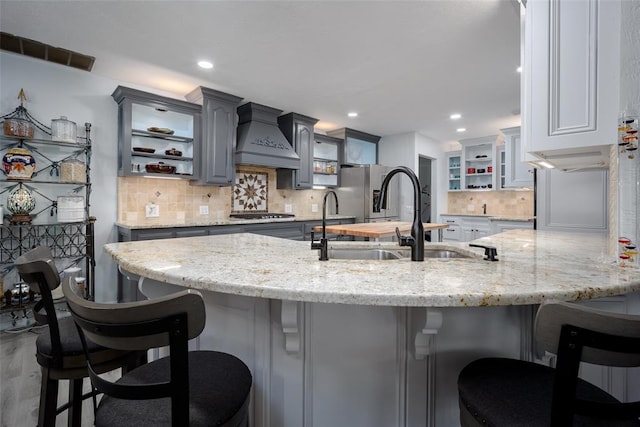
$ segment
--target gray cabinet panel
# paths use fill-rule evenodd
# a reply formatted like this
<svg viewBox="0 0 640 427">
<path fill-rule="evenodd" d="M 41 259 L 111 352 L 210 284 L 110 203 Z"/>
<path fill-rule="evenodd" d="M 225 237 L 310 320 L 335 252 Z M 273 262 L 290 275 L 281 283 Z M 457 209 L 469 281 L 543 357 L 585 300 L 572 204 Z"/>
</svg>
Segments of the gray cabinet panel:
<svg viewBox="0 0 640 427">
<path fill-rule="evenodd" d="M 236 109 L 242 98 L 203 87 L 199 87 L 186 96 L 188 100 L 202 104 L 202 141 L 198 164 L 200 172 L 198 180 L 194 181 L 195 184 L 212 184 L 228 186 L 233 185 L 235 173 L 234 153 L 236 137 L 237 116 Z"/>
<path fill-rule="evenodd" d="M 308 189 L 313 187 L 313 150 L 314 136 L 313 127 L 318 120 L 310 117 L 295 113 L 289 113 L 277 118 L 279 127 L 300 158 L 300 170 L 277 169 L 277 188 L 282 189 Z"/>
<path fill-rule="evenodd" d="M 206 227 L 199 227 L 195 228 L 181 229 L 176 229 L 175 233 L 175 237 L 179 238 L 184 237 L 191 237 L 204 236 L 208 235 L 208 232 Z"/>
<path fill-rule="evenodd" d="M 207 227 L 209 235 L 231 234 L 238 233 L 242 233 L 246 232 L 246 227 L 240 225 L 236 226 L 228 225 L 222 226 L 213 226 Z"/>
<path fill-rule="evenodd" d="M 302 225 L 298 222 L 290 222 L 288 223 L 279 223 L 255 224 L 248 227 L 246 231 L 250 233 L 265 235 L 293 240 L 304 240 L 304 237 L 302 229 Z"/>
<path fill-rule="evenodd" d="M 175 237 L 174 229 L 148 229 L 144 230 L 133 230 L 131 234 L 131 240 L 134 241 L 143 240 L 147 240 L 166 239 Z"/>
</svg>

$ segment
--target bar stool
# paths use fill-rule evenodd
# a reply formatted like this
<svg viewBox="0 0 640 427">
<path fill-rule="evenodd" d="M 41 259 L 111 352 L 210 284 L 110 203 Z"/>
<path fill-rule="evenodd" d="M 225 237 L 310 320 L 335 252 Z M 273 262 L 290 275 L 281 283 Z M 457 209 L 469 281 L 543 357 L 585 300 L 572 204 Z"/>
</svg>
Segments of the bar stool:
<svg viewBox="0 0 640 427">
<path fill-rule="evenodd" d="M 74 292 L 66 282 L 62 288 L 73 317 L 84 337 L 106 347 L 132 351 L 146 351 L 152 348 L 170 346 L 170 355 L 143 365 L 124 375 L 114 383 L 98 376 L 94 369 L 93 355 L 87 356 L 90 375 L 93 386 L 104 395 L 96 409 L 95 425 L 99 427 L 148 425 L 245 427 L 249 425 L 249 407 L 252 376 L 246 365 L 234 355 L 216 351 L 188 351 L 188 341 L 201 334 L 205 324 L 205 306 L 200 292 L 189 289 L 147 300 L 115 304 L 104 304 L 85 300 Z"/>
<path fill-rule="evenodd" d="M 45 331 L 39 335 L 36 341 L 36 359 L 41 368 L 41 386 L 38 419 L 38 426 L 42 427 L 55 426 L 56 415 L 68 409 L 68 426 L 80 426 L 82 415 L 82 401 L 93 393 L 82 394 L 83 379 L 88 377 L 86 362 L 81 340 L 72 318 L 68 317 L 58 319 L 51 292 L 59 286 L 60 278 L 49 248 L 40 246 L 16 258 L 15 265 L 22 279 L 36 292 L 40 293 L 41 299 L 33 309 L 35 319 L 39 323 L 48 325 Z M 90 341 L 87 341 L 88 350 L 96 362 L 96 371 L 103 373 L 128 365 L 136 364 L 133 352 L 103 348 Z M 69 395 L 67 403 L 57 408 L 59 380 L 69 380 Z"/>
<path fill-rule="evenodd" d="M 460 417 L 462 427 L 481 426 L 538 426 L 542 427 L 575 426 L 640 426 L 640 402 L 620 402 L 600 388 L 577 377 L 581 361 L 606 366 L 631 367 L 640 366 L 640 316 L 610 313 L 583 306 L 561 302 L 547 302 L 540 307 L 536 317 L 535 332 L 536 339 L 542 349 L 558 355 L 555 368 L 531 362 L 505 358 L 484 358 L 471 362 L 460 372 L 458 380 Z"/>
</svg>

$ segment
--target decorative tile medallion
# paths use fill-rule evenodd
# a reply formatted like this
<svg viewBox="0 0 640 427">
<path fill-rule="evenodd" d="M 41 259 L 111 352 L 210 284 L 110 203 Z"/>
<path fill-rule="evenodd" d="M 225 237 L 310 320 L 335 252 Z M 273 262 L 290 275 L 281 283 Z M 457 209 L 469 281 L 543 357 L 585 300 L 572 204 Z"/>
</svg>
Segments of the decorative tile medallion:
<svg viewBox="0 0 640 427">
<path fill-rule="evenodd" d="M 268 175 L 262 173 L 246 172 L 238 171 L 236 174 L 235 184 L 232 193 L 232 211 L 237 213 L 250 212 L 268 212 L 267 204 L 268 196 Z"/>
</svg>

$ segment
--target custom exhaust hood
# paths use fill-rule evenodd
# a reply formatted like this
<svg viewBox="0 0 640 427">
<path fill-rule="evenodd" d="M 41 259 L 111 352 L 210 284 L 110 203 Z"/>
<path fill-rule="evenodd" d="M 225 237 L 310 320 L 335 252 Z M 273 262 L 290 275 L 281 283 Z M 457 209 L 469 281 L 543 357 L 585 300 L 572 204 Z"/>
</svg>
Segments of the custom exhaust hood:
<svg viewBox="0 0 640 427">
<path fill-rule="evenodd" d="M 237 138 L 235 161 L 237 165 L 249 165 L 288 169 L 300 169 L 300 158 L 278 126 L 277 118 L 283 111 L 255 103 L 246 103 L 237 108 L 238 117 Z"/>
</svg>

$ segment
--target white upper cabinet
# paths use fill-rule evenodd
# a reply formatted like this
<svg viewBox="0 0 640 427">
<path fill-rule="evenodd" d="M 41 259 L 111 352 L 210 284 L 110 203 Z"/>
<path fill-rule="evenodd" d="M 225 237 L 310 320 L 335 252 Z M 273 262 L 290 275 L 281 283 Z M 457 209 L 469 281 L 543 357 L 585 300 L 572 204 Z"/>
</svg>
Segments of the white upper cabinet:
<svg viewBox="0 0 640 427">
<path fill-rule="evenodd" d="M 526 4 L 524 31 L 522 106 L 522 136 L 523 158 L 527 151 L 561 169 L 567 170 L 603 166 L 608 162 L 609 151 L 607 145 L 616 143 L 619 102 L 620 34 L 621 10 L 619 0 L 529 0 Z"/>
<path fill-rule="evenodd" d="M 505 154 L 504 169 L 504 182 L 501 188 L 533 187 L 533 166 L 522 161 L 521 150 L 521 131 L 520 127 L 503 128 L 501 131 L 505 138 L 504 143 Z"/>
<path fill-rule="evenodd" d="M 469 191 L 481 190 L 486 191 L 488 190 L 497 189 L 497 183 L 495 170 L 497 165 L 495 157 L 496 153 L 496 146 L 497 134 L 485 137 L 464 139 L 459 141 L 462 147 L 462 167 L 461 174 L 463 178 L 461 185 L 464 190 Z"/>
</svg>

